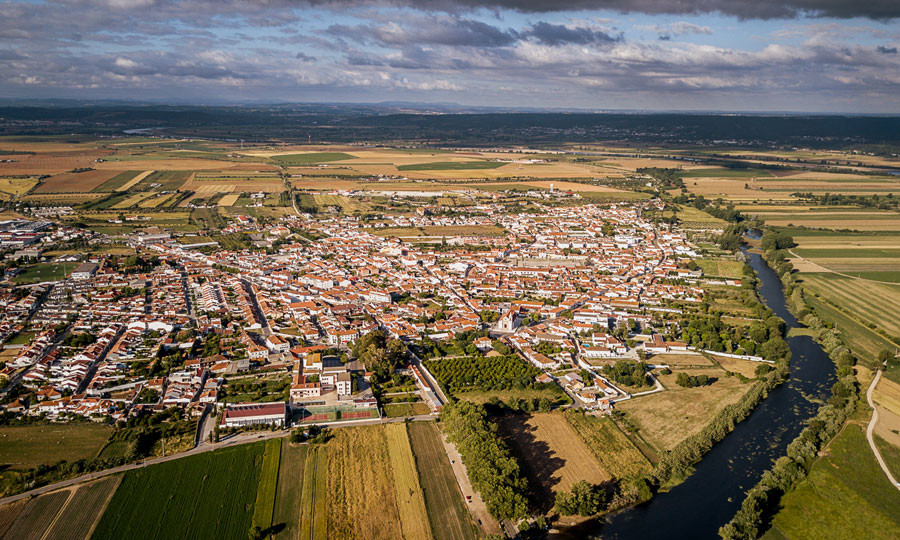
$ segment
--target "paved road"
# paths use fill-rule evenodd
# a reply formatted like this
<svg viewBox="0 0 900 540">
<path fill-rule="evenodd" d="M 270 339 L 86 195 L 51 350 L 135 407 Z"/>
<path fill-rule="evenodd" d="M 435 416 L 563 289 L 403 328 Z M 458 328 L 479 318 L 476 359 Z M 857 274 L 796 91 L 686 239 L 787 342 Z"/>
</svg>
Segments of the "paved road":
<svg viewBox="0 0 900 540">
<path fill-rule="evenodd" d="M 868 403 L 873 408 L 873 413 L 871 418 L 867 427 L 866 436 L 869 444 L 881 468 L 888 479 L 899 491 L 900 486 L 887 466 L 877 447 L 874 442 L 873 433 L 878 420 L 878 411 L 872 397 L 874 390 L 880 380 L 883 372 L 879 368 L 874 378 L 867 391 L 866 396 Z"/>
</svg>

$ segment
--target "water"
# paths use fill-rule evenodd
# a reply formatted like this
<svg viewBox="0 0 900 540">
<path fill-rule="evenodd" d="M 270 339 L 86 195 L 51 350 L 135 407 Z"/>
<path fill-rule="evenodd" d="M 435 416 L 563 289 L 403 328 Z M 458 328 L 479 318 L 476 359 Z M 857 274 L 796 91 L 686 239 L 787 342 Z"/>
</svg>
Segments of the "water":
<svg viewBox="0 0 900 540">
<path fill-rule="evenodd" d="M 668 492 L 657 494 L 648 504 L 613 515 L 606 524 L 593 522 L 578 530 L 569 531 L 564 536 L 582 538 L 599 534 L 604 539 L 718 539 L 718 528 L 729 521 L 740 506 L 746 491 L 755 485 L 774 460 L 786 453 L 786 447 L 799 433 L 817 410 L 821 401 L 826 399 L 835 380 L 833 363 L 824 351 L 808 335 L 788 338 L 792 356 L 789 381 L 774 389 L 747 419 L 737 425 L 736 429 L 707 453 L 687 480 Z M 750 253 L 748 262 L 757 273 L 760 282 L 759 293 L 765 304 L 787 323 L 788 327 L 802 326 L 788 310 L 779 278 L 760 256 Z"/>
</svg>

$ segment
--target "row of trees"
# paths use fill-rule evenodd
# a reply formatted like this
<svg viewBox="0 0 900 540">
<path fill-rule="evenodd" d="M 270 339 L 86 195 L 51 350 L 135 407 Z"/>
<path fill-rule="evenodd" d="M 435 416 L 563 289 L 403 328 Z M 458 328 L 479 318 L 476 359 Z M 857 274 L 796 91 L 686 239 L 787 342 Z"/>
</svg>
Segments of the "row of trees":
<svg viewBox="0 0 900 540">
<path fill-rule="evenodd" d="M 647 373 L 649 366 L 644 362 L 638 362 L 623 359 L 616 361 L 614 365 L 604 367 L 603 372 L 605 376 L 620 384 L 635 387 L 642 387 L 650 384 Z"/>
<path fill-rule="evenodd" d="M 470 390 L 500 390 L 531 387 L 535 384 L 535 378 L 542 372 L 537 368 L 514 354 L 500 357 L 462 357 L 428 361 L 428 368 L 449 393 Z"/>
<path fill-rule="evenodd" d="M 709 385 L 716 379 L 710 378 L 708 375 L 704 374 L 694 376 L 683 372 L 679 372 L 676 377 L 676 384 L 686 388 L 690 388 Z"/>
<path fill-rule="evenodd" d="M 400 339 L 389 339 L 385 331 L 379 329 L 368 333 L 353 344 L 353 353 L 364 365 L 367 371 L 373 372 L 374 382 L 389 380 L 396 369 L 403 367 L 407 362 L 408 352 L 405 344 Z"/>
<path fill-rule="evenodd" d="M 508 448 L 498 435 L 496 425 L 489 421 L 483 407 L 464 401 L 457 401 L 446 405 L 441 409 L 440 418 L 448 438 L 458 449 L 466 466 L 468 476 L 475 490 L 479 492 L 491 515 L 497 519 L 520 519 L 528 514 L 527 483 L 521 474 L 518 462 L 511 454 Z"/>
</svg>

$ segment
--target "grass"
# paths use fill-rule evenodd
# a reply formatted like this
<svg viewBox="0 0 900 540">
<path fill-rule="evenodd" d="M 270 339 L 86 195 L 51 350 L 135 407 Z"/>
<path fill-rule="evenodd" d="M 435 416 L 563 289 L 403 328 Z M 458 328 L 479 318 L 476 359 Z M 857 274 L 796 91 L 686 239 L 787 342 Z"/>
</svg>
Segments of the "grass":
<svg viewBox="0 0 900 540">
<path fill-rule="evenodd" d="M 545 503 L 552 502 L 554 494 L 571 489 L 576 482 L 583 480 L 593 484 L 600 484 L 610 479 L 612 474 L 600 466 L 594 455 L 561 413 L 536 413 L 529 415 L 512 414 L 502 417 L 499 422 L 500 430 L 522 467 L 532 488 L 531 494 L 538 506 L 549 511 Z"/>
<path fill-rule="evenodd" d="M 25 194 L 35 186 L 38 182 L 38 180 L 30 177 L 26 178 L 20 178 L 4 177 L 0 179 L 0 192 L 7 194 L 16 196 Z"/>
<path fill-rule="evenodd" d="M 458 226 L 426 226 L 421 228 L 427 236 L 501 236 L 507 233 L 504 228 L 490 225 L 486 226 L 482 225 L 462 225 Z"/>
<path fill-rule="evenodd" d="M 293 154 L 273 156 L 272 160 L 283 166 L 294 166 L 318 163 L 355 159 L 355 157 L 349 154 L 338 152 L 311 152 L 309 153 Z"/>
<path fill-rule="evenodd" d="M 776 538 L 799 539 L 814 538 L 824 540 L 853 537 L 876 540 L 896 538 L 900 525 L 900 494 L 889 482 L 879 467 L 866 441 L 863 427 L 852 422 L 830 444 L 823 457 L 814 463 L 808 477 L 782 498 L 782 508 L 773 520 L 774 528 L 766 538 Z"/>
<path fill-rule="evenodd" d="M 71 495 L 70 490 L 63 490 L 41 495 L 28 501 L 8 530 L 3 539 L 28 540 L 41 540 L 49 525 L 57 516 Z"/>
<path fill-rule="evenodd" d="M 265 444 L 255 443 L 199 454 L 127 472 L 92 536 L 96 539 L 133 537 L 137 530 L 143 538 L 173 539 L 205 537 L 214 538 L 245 538 L 251 525 L 263 452 Z"/>
<path fill-rule="evenodd" d="M 845 342 L 859 358 L 861 363 L 870 367 L 874 366 L 875 359 L 880 351 L 885 349 L 892 350 L 897 346 L 876 333 L 863 324 L 819 298 L 815 298 L 812 294 L 807 294 L 805 298 L 807 303 L 814 308 L 816 315 L 824 321 L 829 322 L 839 329 L 842 337 Z"/>
<path fill-rule="evenodd" d="M 639 449 L 619 428 L 608 416 L 599 417 L 575 412 L 567 412 L 564 416 L 597 459 L 603 468 L 616 478 L 644 475 L 650 472 L 652 467 L 650 462 Z"/>
<path fill-rule="evenodd" d="M 304 469 L 309 445 L 298 445 L 283 443 L 282 447 L 275 502 L 272 522 L 274 527 L 280 529 L 275 535 L 275 539 L 284 540 L 297 538 L 301 519 L 301 495 L 303 487 Z"/>
<path fill-rule="evenodd" d="M 385 430 L 391 466 L 394 474 L 394 489 L 400 516 L 401 529 L 405 538 L 428 539 L 432 537 L 423 494 L 418 475 L 412 450 L 407 432 L 407 424 L 391 424 L 385 426 Z"/>
<path fill-rule="evenodd" d="M 772 176 L 768 171 L 757 169 L 740 169 L 718 168 L 712 168 L 708 169 L 697 169 L 679 172 L 680 178 L 706 178 L 710 177 L 723 178 L 737 178 L 766 177 Z"/>
<path fill-rule="evenodd" d="M 71 263 L 67 264 L 59 263 L 38 263 L 27 267 L 10 280 L 16 284 L 29 284 L 50 281 L 57 281 L 65 278 L 74 269 L 76 265 Z"/>
<path fill-rule="evenodd" d="M 675 373 L 660 378 L 667 391 L 642 396 L 617 403 L 617 409 L 625 412 L 628 419 L 637 426 L 643 438 L 658 450 L 669 450 L 686 438 L 698 432 L 713 419 L 718 412 L 727 405 L 734 403 L 749 390 L 751 384 L 743 384 L 735 377 L 725 377 L 724 370 L 716 369 L 703 369 L 681 370 L 693 375 L 706 374 L 719 379 L 709 386 L 690 388 L 683 388 L 675 384 Z"/>
<path fill-rule="evenodd" d="M 900 477 L 900 448 L 896 447 L 885 440 L 876 434 L 875 433 L 874 438 L 875 443 L 878 448 L 881 455 L 889 469 L 894 476 L 896 478 Z"/>
<path fill-rule="evenodd" d="M 13 469 L 24 470 L 41 465 L 51 465 L 61 460 L 72 461 L 93 458 L 100 452 L 112 432 L 112 428 L 103 424 L 88 423 L 84 424 L 40 424 L 24 426 L 12 426 L 0 427 L 0 465 L 6 465 Z"/>
<path fill-rule="evenodd" d="M 431 411 L 428 405 L 423 402 L 416 402 L 414 403 L 389 403 L 384 405 L 384 410 L 385 416 L 389 418 L 425 415 L 429 414 Z"/>
<path fill-rule="evenodd" d="M 900 286 L 853 279 L 829 273 L 803 274 L 802 278 L 805 286 L 827 298 L 867 324 L 871 324 L 893 335 L 900 334 L 900 319 L 897 315 L 896 307 L 900 302 Z"/>
<path fill-rule="evenodd" d="M 713 259 L 696 259 L 695 263 L 702 269 L 704 276 L 711 276 L 734 279 L 741 279 L 742 275 L 743 263 L 725 258 L 715 258 Z"/>
<path fill-rule="evenodd" d="M 440 435 L 434 422 L 411 422 L 408 427 L 409 438 L 413 451 L 421 485 L 424 493 L 425 507 L 435 540 L 473 540 L 478 537 L 475 526 L 466 508 L 455 477 L 440 439 Z"/>
<path fill-rule="evenodd" d="M 549 387 L 544 389 L 534 388 L 499 390 L 484 391 L 480 390 L 473 390 L 462 392 L 458 392 L 453 395 L 457 398 L 479 404 L 483 404 L 495 397 L 501 401 L 507 403 L 514 398 L 523 399 L 539 400 L 545 397 L 549 399 L 554 406 L 570 404 L 572 399 L 559 387 Z"/>
<path fill-rule="evenodd" d="M 81 485 L 62 510 L 53 526 L 47 533 L 43 540 L 71 540 L 83 538 L 88 538 L 95 524 L 100 517 L 122 478 L 118 476 L 109 476 L 97 481 Z"/>
<path fill-rule="evenodd" d="M 397 171 L 422 171 L 445 170 L 474 170 L 495 169 L 507 164 L 502 162 L 482 161 L 467 161 L 465 162 L 435 162 L 415 164 L 410 164 L 397 166 Z"/>
<path fill-rule="evenodd" d="M 305 463 L 300 502 L 300 511 L 301 517 L 299 539 L 304 540 L 313 540 L 317 538 L 328 539 L 327 520 L 327 507 L 326 503 L 327 495 L 326 485 L 328 473 L 328 457 L 325 447 L 315 446 L 309 449 Z"/>
<path fill-rule="evenodd" d="M 191 174 L 191 171 L 172 170 L 174 171 L 157 171 L 149 175 L 132 188 L 135 191 L 142 191 L 151 189 L 152 184 L 160 184 L 160 186 L 152 189 L 159 191 L 173 191 L 178 189 L 187 181 Z"/>
<path fill-rule="evenodd" d="M 259 526 L 263 529 L 267 529 L 272 526 L 281 455 L 282 439 L 273 439 L 266 442 L 254 508 L 253 525 Z"/>
</svg>

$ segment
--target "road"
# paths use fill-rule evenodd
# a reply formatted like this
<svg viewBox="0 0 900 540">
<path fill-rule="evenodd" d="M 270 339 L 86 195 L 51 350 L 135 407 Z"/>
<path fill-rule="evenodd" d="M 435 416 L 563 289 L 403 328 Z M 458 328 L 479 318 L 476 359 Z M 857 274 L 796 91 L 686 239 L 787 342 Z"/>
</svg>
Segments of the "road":
<svg viewBox="0 0 900 540">
<path fill-rule="evenodd" d="M 872 397 L 874 390 L 881 378 L 883 371 L 879 369 L 876 374 L 866 393 L 866 398 L 869 405 L 873 409 L 873 413 L 866 430 L 866 435 L 869 445 L 877 460 L 879 465 L 888 479 L 894 487 L 900 490 L 900 486 L 887 466 L 877 447 L 874 442 L 873 433 L 878 420 L 878 411 Z"/>
</svg>

